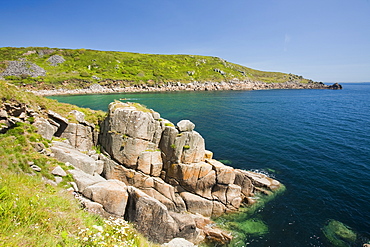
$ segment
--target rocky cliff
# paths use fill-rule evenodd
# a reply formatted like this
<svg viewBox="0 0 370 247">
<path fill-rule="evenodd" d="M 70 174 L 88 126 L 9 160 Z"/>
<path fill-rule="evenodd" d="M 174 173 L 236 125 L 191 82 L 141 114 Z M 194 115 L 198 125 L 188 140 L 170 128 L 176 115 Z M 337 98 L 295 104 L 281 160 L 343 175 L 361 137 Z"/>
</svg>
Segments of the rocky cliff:
<svg viewBox="0 0 370 247">
<path fill-rule="evenodd" d="M 74 180 L 71 184 L 83 205 L 89 210 L 107 217 L 111 215 L 123 218 L 135 224 L 137 229 L 153 242 L 164 243 L 176 238 L 184 238 L 196 244 L 206 239 L 226 243 L 231 239 L 231 235 L 214 226 L 209 217 L 237 211 L 241 206 L 253 203 L 255 193 L 271 193 L 281 186 L 279 182 L 262 174 L 231 168 L 212 158 L 212 152 L 205 150 L 205 142 L 201 135 L 194 130 L 195 125 L 188 120 L 183 120 L 175 125 L 167 120 L 160 117 L 160 114 L 137 104 L 114 102 L 109 105 L 108 115 L 102 123 L 98 132 L 96 126 L 85 121 L 83 113 L 76 111 L 71 112 L 78 123 L 73 123 L 56 113 L 51 111 L 40 114 L 22 104 L 4 103 L 0 111 L 2 132 L 12 127 L 16 122 L 25 122 L 31 118 L 38 131 L 44 138 L 61 137 L 63 141 L 54 141 L 50 150 L 38 145 L 34 146 L 39 152 L 52 156 L 63 162 L 67 163 L 76 169 L 67 171 L 73 176 Z M 99 144 L 103 152 L 99 154 L 91 149 Z"/>
</svg>

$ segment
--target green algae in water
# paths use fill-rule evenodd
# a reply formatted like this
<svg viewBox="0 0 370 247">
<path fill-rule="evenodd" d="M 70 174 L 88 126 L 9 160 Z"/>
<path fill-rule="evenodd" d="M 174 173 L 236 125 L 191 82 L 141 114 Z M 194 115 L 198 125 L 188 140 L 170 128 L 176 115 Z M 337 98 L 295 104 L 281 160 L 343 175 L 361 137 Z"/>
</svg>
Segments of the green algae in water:
<svg viewBox="0 0 370 247">
<path fill-rule="evenodd" d="M 228 160 L 219 160 L 220 162 L 226 165 L 231 165 L 232 163 L 232 161 Z"/>
<path fill-rule="evenodd" d="M 269 228 L 267 224 L 261 219 L 259 212 L 263 208 L 265 204 L 272 200 L 277 196 L 281 194 L 286 190 L 285 186 L 281 184 L 281 187 L 276 191 L 270 195 L 266 196 L 261 194 L 256 194 L 255 198 L 257 202 L 250 206 L 240 208 L 238 212 L 227 214 L 219 217 L 214 220 L 220 228 L 230 231 L 233 236 L 233 240 L 226 246 L 233 247 L 239 247 L 246 246 L 249 238 L 259 237 L 263 236 L 269 232 Z"/>
<path fill-rule="evenodd" d="M 334 220 L 330 220 L 323 228 L 322 230 L 327 239 L 329 240 L 332 245 L 339 247 L 346 247 L 351 245 L 349 244 L 355 241 L 356 241 L 357 235 L 354 231 L 344 224 L 338 221 Z"/>
<path fill-rule="evenodd" d="M 254 218 L 253 219 L 249 219 L 245 221 L 239 222 L 231 222 L 227 225 L 231 228 L 234 228 L 235 230 L 243 233 L 246 235 L 252 235 L 259 236 L 268 233 L 268 226 L 261 220 Z"/>
<path fill-rule="evenodd" d="M 276 173 L 276 170 L 270 168 L 266 168 L 267 172 Z"/>
</svg>

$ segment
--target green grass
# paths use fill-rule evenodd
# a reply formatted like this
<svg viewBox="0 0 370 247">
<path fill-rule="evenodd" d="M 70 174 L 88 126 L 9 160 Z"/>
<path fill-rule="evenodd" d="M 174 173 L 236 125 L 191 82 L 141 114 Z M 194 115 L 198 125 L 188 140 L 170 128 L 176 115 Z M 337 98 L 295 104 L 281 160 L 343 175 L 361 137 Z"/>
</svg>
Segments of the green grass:
<svg viewBox="0 0 370 247">
<path fill-rule="evenodd" d="M 135 85 L 161 85 L 171 82 L 181 82 L 186 83 L 194 81 L 204 82 L 209 81 L 217 82 L 230 80 L 234 78 L 241 79 L 248 79 L 272 83 L 284 82 L 293 79 L 303 82 L 309 81 L 299 76 L 276 72 L 267 72 L 256 70 L 226 61 L 220 58 L 216 57 L 193 55 L 164 55 L 92 50 L 84 49 L 67 49 L 36 47 L 16 48 L 8 47 L 4 47 L 0 49 L 0 74 L 7 66 L 7 61 L 22 59 L 35 63 L 47 71 L 47 75 L 42 77 L 34 78 L 25 75 L 17 76 L 13 76 L 6 78 L 19 85 L 24 85 L 31 88 L 43 89 L 62 88 L 70 89 L 77 88 L 85 88 L 95 83 L 107 86 L 108 85 L 122 86 Z M 54 55 L 61 55 L 66 61 L 56 66 L 51 66 L 47 59 Z M 22 55 L 29 51 L 39 51 L 47 49 L 52 52 L 41 57 L 37 52 L 29 55 Z M 94 80 L 93 76 L 100 78 Z"/>
<path fill-rule="evenodd" d="M 133 226 L 124 221 L 114 220 L 105 220 L 98 216 L 89 213 L 83 210 L 71 193 L 65 190 L 69 187 L 68 182 L 73 180 L 68 174 L 57 187 L 44 183 L 43 178 L 53 180 L 52 170 L 59 165 L 65 170 L 70 169 L 63 163 L 59 162 L 55 159 L 38 153 L 33 148 L 33 143 L 43 143 L 47 149 L 51 142 L 42 138 L 36 131 L 35 127 L 27 123 L 18 123 L 4 134 L 0 134 L 0 246 L 103 246 L 106 242 L 107 246 L 154 246 L 134 230 Z M 64 115 L 74 109 L 84 111 L 91 122 L 97 121 L 104 113 L 76 107 L 71 105 L 63 104 L 25 92 L 10 84 L 0 81 L 0 97 L 3 102 L 13 102 L 24 103 L 36 110 L 39 106 L 44 110 L 50 109 Z M 30 169 L 30 164 L 35 164 L 41 168 L 40 173 Z M 94 114 L 98 116 L 89 116 Z"/>
<path fill-rule="evenodd" d="M 132 226 L 126 222 L 117 220 L 106 221 L 81 209 L 71 193 L 65 190 L 68 186 L 67 182 L 72 180 L 70 176 L 63 177 L 64 181 L 56 187 L 43 182 L 42 177 L 49 179 L 55 178 L 49 172 L 58 165 L 66 169 L 66 165 L 54 159 L 35 152 L 32 146 L 32 142 L 41 142 L 48 147 L 48 141 L 36 134 L 33 125 L 22 123 L 18 123 L 15 127 L 0 136 L 0 243 L 4 246 L 101 246 L 106 243 L 110 246 L 116 245 L 121 246 L 153 246 L 134 230 Z M 30 161 L 41 168 L 40 172 L 33 171 L 29 165 Z M 105 234 L 109 234 L 109 239 Z"/>
<path fill-rule="evenodd" d="M 37 111 L 39 109 L 39 113 L 43 114 L 49 110 L 51 110 L 58 113 L 72 122 L 76 122 L 74 115 L 69 113 L 73 110 L 77 110 L 83 112 L 85 115 L 85 120 L 98 126 L 99 121 L 103 119 L 106 113 L 102 111 L 97 111 L 86 108 L 81 108 L 74 105 L 62 103 L 58 102 L 58 101 L 37 96 L 32 93 L 26 92 L 18 87 L 10 83 L 0 80 L 0 99 L 4 102 L 16 102 L 23 103 Z"/>
</svg>

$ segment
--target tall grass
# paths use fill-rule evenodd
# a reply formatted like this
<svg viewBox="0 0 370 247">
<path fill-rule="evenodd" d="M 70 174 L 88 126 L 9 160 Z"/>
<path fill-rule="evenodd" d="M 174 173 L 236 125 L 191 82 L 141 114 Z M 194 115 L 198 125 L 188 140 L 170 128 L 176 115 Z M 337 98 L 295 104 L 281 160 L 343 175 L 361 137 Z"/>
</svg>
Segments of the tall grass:
<svg viewBox="0 0 370 247">
<path fill-rule="evenodd" d="M 104 246 L 154 246 L 134 230 L 133 226 L 120 219 L 114 219 L 107 221 L 82 209 L 71 192 L 67 191 L 68 186 L 67 182 L 72 180 L 68 174 L 57 187 L 44 182 L 45 179 L 55 179 L 51 173 L 52 169 L 59 165 L 66 170 L 68 167 L 55 159 L 36 152 L 32 145 L 36 143 L 43 143 L 46 149 L 51 143 L 36 133 L 35 127 L 28 123 L 18 123 L 4 134 L 0 134 L 0 246 Z M 4 102 L 14 102 L 23 103 L 37 110 L 41 106 L 44 110 L 51 109 L 63 115 L 60 111 L 68 112 L 74 109 L 83 110 L 75 106 L 63 104 L 26 93 L 10 84 L 0 81 L 0 99 Z M 85 110 L 92 115 L 97 114 L 96 120 L 105 113 Z M 37 172 L 30 168 L 31 164 L 37 165 L 42 170 Z"/>
</svg>

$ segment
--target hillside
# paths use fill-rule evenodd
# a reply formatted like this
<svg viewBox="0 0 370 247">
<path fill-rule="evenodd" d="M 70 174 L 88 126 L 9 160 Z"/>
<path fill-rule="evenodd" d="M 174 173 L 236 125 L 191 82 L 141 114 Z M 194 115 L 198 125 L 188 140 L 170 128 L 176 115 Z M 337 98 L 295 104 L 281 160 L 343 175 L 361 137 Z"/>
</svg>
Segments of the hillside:
<svg viewBox="0 0 370 247">
<path fill-rule="evenodd" d="M 3 46 L 0 50 L 0 76 L 13 83 L 31 89 L 49 89 L 62 88 L 67 89 L 86 88 L 93 84 L 98 83 L 103 86 L 113 85 L 118 86 L 145 85 L 162 85 L 168 82 L 180 82 L 184 83 L 195 82 L 215 82 L 228 81 L 233 79 L 264 82 L 269 83 L 279 83 L 292 81 L 306 83 L 311 81 L 296 75 L 273 72 L 259 71 L 226 61 L 216 57 L 193 55 L 162 55 L 107 51 L 100 51 L 84 49 L 66 49 L 39 47 L 15 48 Z"/>
</svg>

